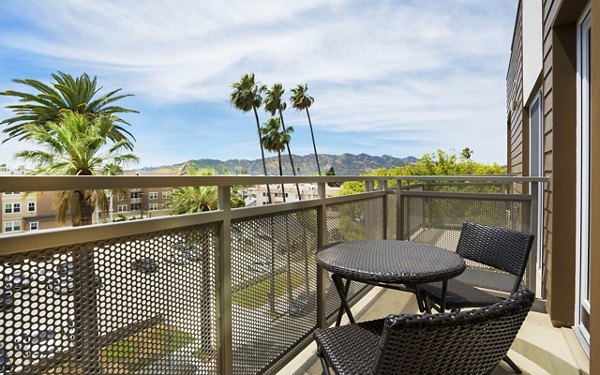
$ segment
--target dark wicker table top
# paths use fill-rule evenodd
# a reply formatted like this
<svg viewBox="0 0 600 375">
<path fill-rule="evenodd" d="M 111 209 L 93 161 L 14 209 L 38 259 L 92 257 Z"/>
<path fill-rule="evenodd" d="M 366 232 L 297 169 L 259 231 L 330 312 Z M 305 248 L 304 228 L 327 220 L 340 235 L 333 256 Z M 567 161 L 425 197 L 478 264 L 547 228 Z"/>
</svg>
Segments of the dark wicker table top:
<svg viewBox="0 0 600 375">
<path fill-rule="evenodd" d="M 457 253 L 433 246 L 415 242 L 391 240 L 361 240 L 335 243 L 327 246 L 316 254 L 317 263 L 326 270 L 346 278 L 358 281 L 406 284 L 419 284 L 446 280 L 457 276 L 465 270 L 466 265 L 464 259 Z"/>
</svg>

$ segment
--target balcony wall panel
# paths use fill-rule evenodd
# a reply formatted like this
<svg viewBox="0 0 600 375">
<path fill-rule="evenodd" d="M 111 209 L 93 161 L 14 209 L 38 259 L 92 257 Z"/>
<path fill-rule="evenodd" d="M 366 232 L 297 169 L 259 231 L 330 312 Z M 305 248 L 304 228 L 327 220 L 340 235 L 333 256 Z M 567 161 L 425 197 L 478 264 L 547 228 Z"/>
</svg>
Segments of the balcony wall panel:
<svg viewBox="0 0 600 375">
<path fill-rule="evenodd" d="M 137 371 L 152 362 L 151 372 L 166 373 L 177 367 L 186 367 L 209 373 L 216 371 L 215 362 L 204 359 L 214 357 L 216 344 L 215 243 L 215 225 L 200 225 L 74 245 L 0 257 L 0 267 L 5 290 L 12 290 L 13 305 L 10 309 L 4 305 L 1 312 L 3 349 L 12 366 L 5 374 L 19 373 L 30 374 L 58 372 L 67 374 L 90 373 L 109 373 L 122 374 Z M 186 246 L 187 258 L 177 246 Z M 169 353 L 169 361 L 162 358 Z M 16 274 L 21 276 L 17 285 Z"/>
</svg>

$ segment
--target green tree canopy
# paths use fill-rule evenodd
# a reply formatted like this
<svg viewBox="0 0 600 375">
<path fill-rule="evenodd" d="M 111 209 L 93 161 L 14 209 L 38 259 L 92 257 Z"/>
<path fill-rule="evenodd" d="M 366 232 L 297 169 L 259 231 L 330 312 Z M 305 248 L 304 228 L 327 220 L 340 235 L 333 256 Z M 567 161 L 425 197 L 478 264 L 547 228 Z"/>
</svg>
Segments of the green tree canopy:
<svg viewBox="0 0 600 375">
<path fill-rule="evenodd" d="M 439 149 L 436 153 L 425 154 L 418 162 L 388 169 L 384 168 L 377 169 L 366 175 L 373 176 L 429 176 L 472 175 L 484 175 L 507 174 L 506 168 L 496 164 L 485 164 L 476 162 L 469 159 L 460 158 L 454 153 L 447 153 Z M 340 192 L 341 196 L 365 191 L 364 182 L 352 181 L 343 184 Z M 396 180 L 389 180 L 387 186 L 396 186 Z"/>
<path fill-rule="evenodd" d="M 29 136 L 28 125 L 35 125 L 46 126 L 46 124 L 60 122 L 62 113 L 67 111 L 86 115 L 88 122 L 93 123 L 93 117 L 111 115 L 115 124 L 108 135 L 109 139 L 116 142 L 128 137 L 133 138 L 132 134 L 119 124 L 130 124 L 116 115 L 124 113 L 137 113 L 137 111 L 114 105 L 117 101 L 133 95 L 129 94 L 117 95 L 121 89 L 111 91 L 103 95 L 97 96 L 102 88 L 97 86 L 97 77 L 91 78 L 85 73 L 75 78 L 69 74 L 60 71 L 52 75 L 54 82 L 49 85 L 34 79 L 16 79 L 14 82 L 27 86 L 37 92 L 32 93 L 9 90 L 0 93 L 1 95 L 18 98 L 20 103 L 5 107 L 12 110 L 15 116 L 1 121 L 0 125 L 8 126 L 2 131 L 9 136 L 5 141 L 17 137 L 24 139 Z"/>
<path fill-rule="evenodd" d="M 196 213 L 216 210 L 218 207 L 218 195 L 216 186 L 186 186 L 176 188 L 172 191 L 169 204 L 172 211 L 175 214 Z M 215 174 L 214 170 L 205 168 L 200 170 L 188 169 L 186 172 L 187 175 L 196 176 L 211 176 Z M 236 188 L 231 195 L 231 203 L 233 208 L 245 206 L 243 199 L 239 194 Z"/>
<path fill-rule="evenodd" d="M 133 151 L 133 144 L 128 139 L 123 138 L 116 142 L 111 142 L 110 135 L 115 129 L 115 119 L 113 115 L 104 115 L 96 117 L 91 121 L 87 115 L 69 111 L 61 112 L 58 122 L 48 122 L 44 124 L 30 123 L 25 126 L 25 131 L 29 134 L 28 138 L 44 148 L 43 149 L 23 151 L 16 154 L 16 157 L 30 162 L 35 165 L 32 174 L 55 175 L 121 175 L 123 165 L 138 162 L 138 157 L 127 151 Z M 69 215 L 74 226 L 91 224 L 91 216 L 95 208 L 99 208 L 102 213 L 107 211 L 107 199 L 103 190 L 97 191 L 63 191 L 59 193 L 55 205 L 57 209 L 57 221 L 64 222 Z"/>
</svg>

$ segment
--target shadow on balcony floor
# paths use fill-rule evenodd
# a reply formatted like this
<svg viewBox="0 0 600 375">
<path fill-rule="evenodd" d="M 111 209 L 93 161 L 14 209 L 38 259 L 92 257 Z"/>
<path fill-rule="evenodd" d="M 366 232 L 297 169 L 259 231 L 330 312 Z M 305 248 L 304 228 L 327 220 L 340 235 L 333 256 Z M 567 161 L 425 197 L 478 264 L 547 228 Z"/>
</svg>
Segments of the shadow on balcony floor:
<svg viewBox="0 0 600 375">
<path fill-rule="evenodd" d="M 576 341 L 571 329 L 553 327 L 547 314 L 543 313 L 543 305 L 536 303 L 527 318 L 508 354 L 522 370 L 524 374 L 542 375 L 547 374 L 589 374 L 589 361 Z M 411 294 L 387 289 L 375 288 L 353 308 L 359 321 L 364 321 L 376 319 L 383 317 L 390 313 L 412 313 L 417 311 L 416 301 Z M 320 375 L 322 370 L 315 354 L 316 345 L 313 343 L 278 374 L 309 375 Z M 491 374 L 496 375 L 515 374 L 506 363 L 501 362 Z M 346 318 L 341 324 L 347 324 Z"/>
</svg>

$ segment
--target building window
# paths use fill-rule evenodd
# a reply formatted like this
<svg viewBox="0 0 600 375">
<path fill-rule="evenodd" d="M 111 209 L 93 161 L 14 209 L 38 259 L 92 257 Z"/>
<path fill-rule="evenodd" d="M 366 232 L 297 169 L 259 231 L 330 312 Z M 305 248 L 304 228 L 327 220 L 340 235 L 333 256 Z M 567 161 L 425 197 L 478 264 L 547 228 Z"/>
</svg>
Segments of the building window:
<svg viewBox="0 0 600 375">
<path fill-rule="evenodd" d="M 28 204 L 28 212 L 35 212 L 36 210 L 36 202 L 30 202 L 26 203 Z"/>
<path fill-rule="evenodd" d="M 142 206 L 140 205 L 142 204 L 131 204 L 130 210 L 133 211 L 141 211 Z"/>
<path fill-rule="evenodd" d="M 150 203 L 149 206 L 149 211 L 154 211 L 158 210 L 158 204 L 156 203 Z"/>
<path fill-rule="evenodd" d="M 162 209 L 170 209 L 170 203 L 163 203 L 162 205 Z"/>
<path fill-rule="evenodd" d="M 20 192 L 4 192 L 4 195 L 20 195 Z"/>
<path fill-rule="evenodd" d="M 14 232 L 21 231 L 21 221 L 6 221 L 8 222 L 4 222 L 4 232 Z"/>
<path fill-rule="evenodd" d="M 35 231 L 39 229 L 38 224 L 38 222 L 31 222 L 30 221 L 29 226 L 30 231 Z"/>
<path fill-rule="evenodd" d="M 134 199 L 136 198 L 140 198 L 142 197 L 142 193 L 140 192 L 133 192 L 130 194 L 130 198 Z"/>
<path fill-rule="evenodd" d="M 149 192 L 149 199 L 158 199 L 158 192 Z"/>
<path fill-rule="evenodd" d="M 267 195 L 266 191 L 265 193 L 264 191 L 262 194 L 263 197 L 266 197 Z"/>
<path fill-rule="evenodd" d="M 168 191 L 163 191 L 162 194 L 162 198 L 165 199 L 169 198 L 170 192 Z"/>
<path fill-rule="evenodd" d="M 4 212 L 8 214 L 9 213 L 17 213 L 21 212 L 21 204 L 19 203 L 6 203 L 4 207 Z"/>
<path fill-rule="evenodd" d="M 127 211 L 127 207 L 129 206 L 126 205 L 118 205 L 117 207 L 117 211 L 120 212 L 125 212 Z"/>
</svg>

